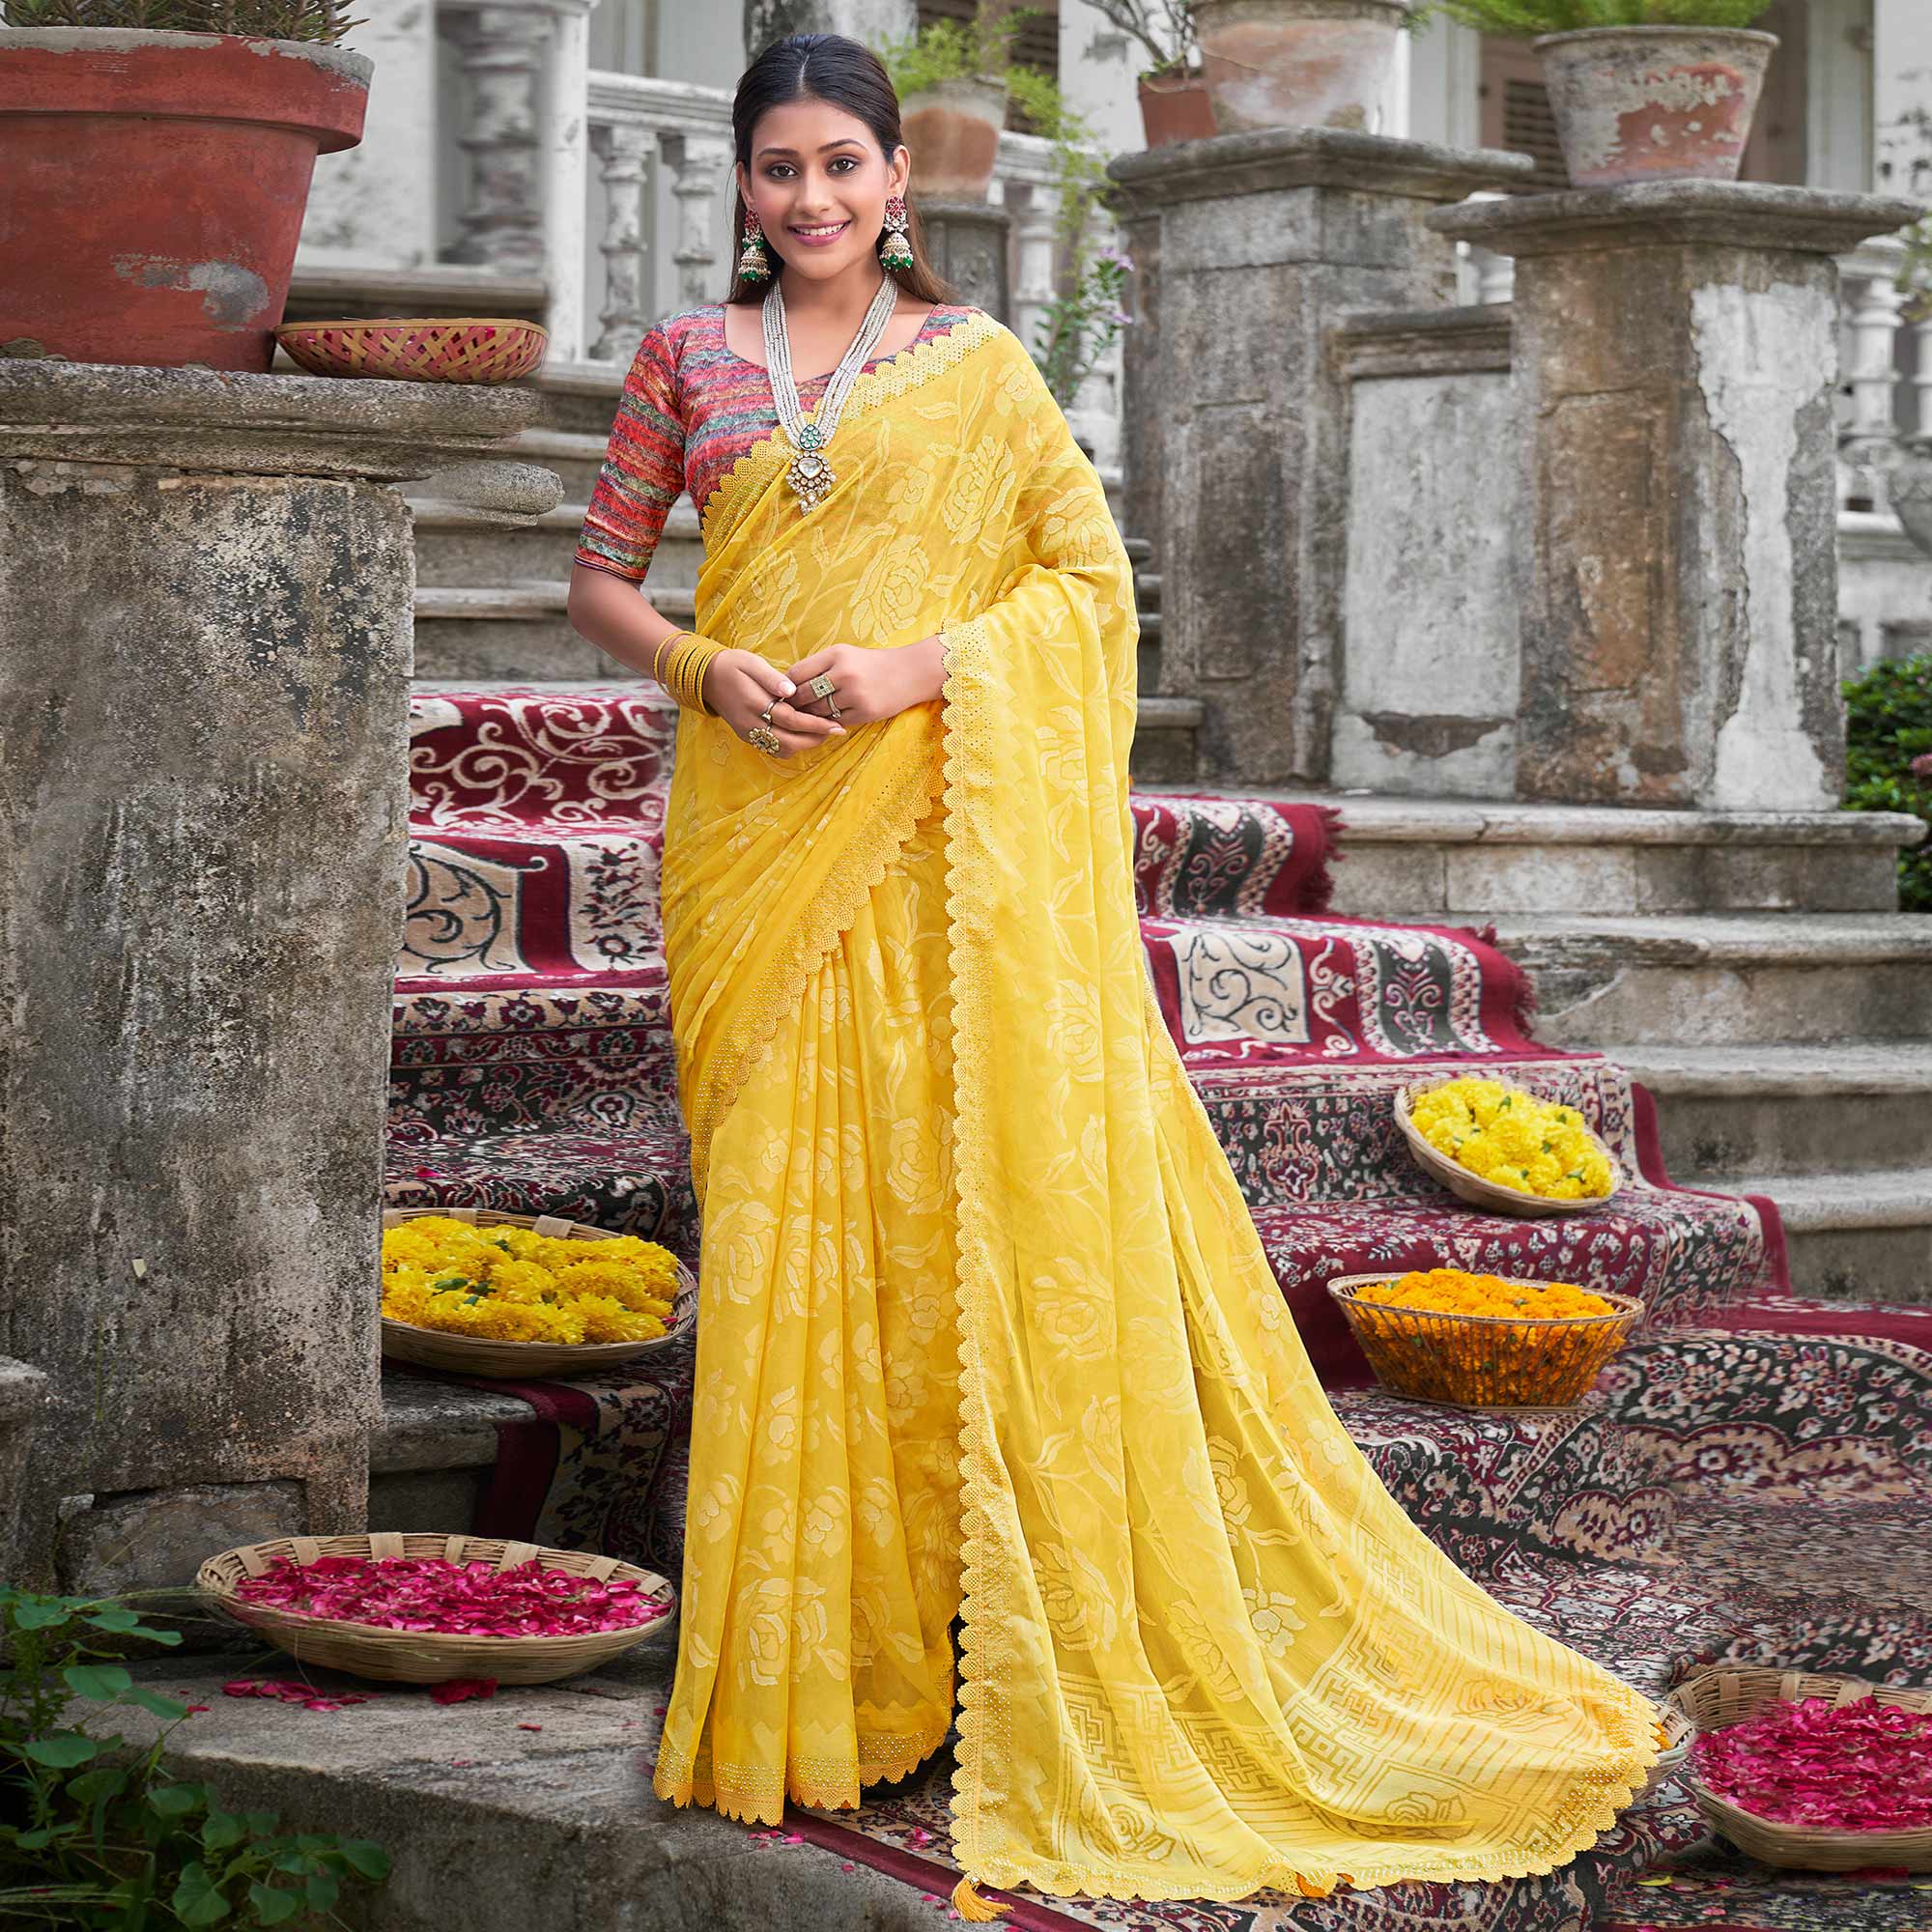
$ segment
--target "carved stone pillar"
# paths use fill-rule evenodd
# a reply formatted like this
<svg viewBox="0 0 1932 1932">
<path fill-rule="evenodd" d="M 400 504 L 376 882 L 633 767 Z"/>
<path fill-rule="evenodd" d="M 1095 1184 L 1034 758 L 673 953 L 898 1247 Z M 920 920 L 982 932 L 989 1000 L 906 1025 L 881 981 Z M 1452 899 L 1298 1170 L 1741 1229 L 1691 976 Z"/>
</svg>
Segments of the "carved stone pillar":
<svg viewBox="0 0 1932 1932">
<path fill-rule="evenodd" d="M 1013 216 L 1006 208 L 987 203 L 923 199 L 914 196 L 927 251 L 939 277 L 954 286 L 963 300 L 981 308 L 1010 326 L 1011 306 L 1009 274 L 1009 244 Z"/>
<path fill-rule="evenodd" d="M 17 1482 L 0 1439 L 0 1478 L 21 1517 L 8 1582 L 83 1592 L 189 1583 L 196 1564 L 224 1547 L 279 1534 L 353 1532 L 365 1524 L 369 1432 L 379 1413 L 378 1256 L 392 977 L 403 919 L 413 556 L 408 506 L 387 482 L 493 453 L 540 413 L 528 391 L 0 359 L 0 1352 L 43 1372 L 47 1406 Z M 0 1438 L 16 1426 L 18 1371 L 0 1359 Z"/>
<path fill-rule="evenodd" d="M 536 7 L 486 6 L 443 14 L 444 27 L 459 49 L 465 88 L 458 142 L 468 158 L 469 176 L 457 241 L 446 253 L 451 262 L 491 267 L 507 273 L 537 275 L 545 267 L 542 182 L 542 69 L 551 30 L 550 15 Z"/>
<path fill-rule="evenodd" d="M 594 359 L 625 359 L 633 355 L 649 320 L 645 277 L 646 258 L 642 228 L 642 194 L 649 157 L 656 144 L 650 130 L 630 122 L 596 126 L 590 134 L 606 200 L 605 227 L 599 245 L 606 267 L 606 300 L 599 316 L 601 332 L 589 352 Z"/>
<path fill-rule="evenodd" d="M 678 236 L 672 254 L 677 267 L 680 303 L 696 304 L 722 299 L 727 278 L 721 269 L 717 241 L 717 210 L 728 187 L 733 150 L 729 136 L 684 132 L 665 137 L 665 157 L 672 173 L 672 193 L 678 208 Z"/>
<path fill-rule="evenodd" d="M 1349 310 L 1445 306 L 1455 296 L 1456 255 L 1422 220 L 1433 206 L 1518 180 L 1532 169 L 1526 156 L 1457 150 L 1339 129 L 1289 128 L 1213 137 L 1122 157 L 1112 164 L 1136 276 L 1125 364 L 1130 534 L 1154 540 L 1162 581 L 1161 688 L 1204 701 L 1200 772 L 1203 781 L 1274 784 L 1326 781 L 1346 562 L 1348 391 L 1325 348 L 1325 325 Z"/>
<path fill-rule="evenodd" d="M 1837 803 L 1843 776 L 1843 712 L 1838 691 L 1835 437 L 1839 254 L 1914 217 L 1916 203 L 1791 187 L 1691 181 L 1541 195 L 1438 211 L 1428 226 L 1516 258 L 1513 350 L 1522 509 L 1518 566 L 1522 659 L 1516 775 L 1519 796 L 1581 804 L 1822 810 Z"/>
</svg>

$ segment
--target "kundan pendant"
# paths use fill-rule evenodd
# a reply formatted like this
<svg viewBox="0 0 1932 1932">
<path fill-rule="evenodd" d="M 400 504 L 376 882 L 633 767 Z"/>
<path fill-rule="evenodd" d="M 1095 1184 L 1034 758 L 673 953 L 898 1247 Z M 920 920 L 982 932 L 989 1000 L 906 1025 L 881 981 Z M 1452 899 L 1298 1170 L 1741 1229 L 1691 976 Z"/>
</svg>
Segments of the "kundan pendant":
<svg viewBox="0 0 1932 1932">
<path fill-rule="evenodd" d="M 834 473 L 821 452 L 824 439 L 815 424 L 806 424 L 796 439 L 799 452 L 786 471 L 787 479 L 799 498 L 802 511 L 809 512 L 817 505 L 830 491 L 835 480 Z"/>
</svg>

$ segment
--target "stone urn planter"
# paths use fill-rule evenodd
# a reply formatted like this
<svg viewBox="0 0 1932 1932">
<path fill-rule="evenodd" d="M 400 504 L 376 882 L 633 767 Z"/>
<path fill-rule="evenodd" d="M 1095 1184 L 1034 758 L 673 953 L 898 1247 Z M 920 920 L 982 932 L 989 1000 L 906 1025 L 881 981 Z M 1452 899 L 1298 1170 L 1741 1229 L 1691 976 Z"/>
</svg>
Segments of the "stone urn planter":
<svg viewBox="0 0 1932 1932">
<path fill-rule="evenodd" d="M 1887 496 L 1907 535 L 1923 551 L 1932 554 L 1932 445 L 1920 443 L 1898 455 L 1886 470 Z"/>
<path fill-rule="evenodd" d="M 1007 81 L 997 76 L 975 76 L 942 80 L 905 98 L 900 107 L 904 139 L 913 156 L 912 186 L 923 200 L 986 201 L 995 169 L 1000 135 L 1005 126 L 1008 102 Z"/>
<path fill-rule="evenodd" d="M 1754 30 L 1636 26 L 1585 29 L 1538 37 L 1532 43 L 1542 64 L 1552 115 L 1573 185 L 1584 188 L 1669 179 L 1735 180 L 1777 36 Z"/>
<path fill-rule="evenodd" d="M 353 147 L 360 138 L 373 65 L 362 54 L 315 43 L 166 31 L 66 28 L 0 30 L 0 225 L 9 254 L 31 270 L 0 277 L 0 345 L 27 343 L 68 360 L 269 371 L 317 155 Z"/>
<path fill-rule="evenodd" d="M 1138 79 L 1138 95 L 1147 148 L 1213 136 L 1219 131 L 1204 75 L 1199 70 L 1145 73 Z"/>
<path fill-rule="evenodd" d="M 1395 56 L 1397 41 L 1410 11 L 1406 0 L 1195 0 L 1194 20 L 1203 52 L 1204 75 L 1220 133 L 1296 126 L 1369 129 Z"/>
</svg>

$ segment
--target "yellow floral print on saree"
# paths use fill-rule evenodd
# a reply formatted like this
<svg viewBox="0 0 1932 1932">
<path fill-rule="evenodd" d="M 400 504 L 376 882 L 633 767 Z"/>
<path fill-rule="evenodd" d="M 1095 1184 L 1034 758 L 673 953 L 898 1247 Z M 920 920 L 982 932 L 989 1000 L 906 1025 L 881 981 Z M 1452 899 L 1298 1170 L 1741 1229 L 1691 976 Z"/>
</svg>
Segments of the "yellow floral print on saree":
<svg viewBox="0 0 1932 1932">
<path fill-rule="evenodd" d="M 765 759 L 716 720 L 682 716 L 663 874 L 679 1077 L 704 1220 L 689 1520 L 677 1672 L 655 1779 L 660 1795 L 774 1823 L 784 1800 L 850 1806 L 866 1781 L 902 1776 L 943 1741 L 954 1709 L 951 1620 L 964 1608 L 952 1843 L 973 1879 L 1061 1893 L 1220 1898 L 1417 1877 L 1489 1879 L 1553 1869 L 1605 1830 L 1657 1755 L 1648 1700 L 1496 1605 L 1413 1528 L 1350 1442 L 1316 1382 L 1237 1188 L 1155 1009 L 1134 912 L 1126 772 L 1135 710 L 1131 574 L 1095 476 L 1015 338 L 981 316 L 862 377 L 840 421 L 832 497 L 802 519 L 775 440 L 748 452 L 706 504 L 697 628 L 785 666 L 825 643 L 946 639 L 944 696 L 789 760 Z"/>
</svg>

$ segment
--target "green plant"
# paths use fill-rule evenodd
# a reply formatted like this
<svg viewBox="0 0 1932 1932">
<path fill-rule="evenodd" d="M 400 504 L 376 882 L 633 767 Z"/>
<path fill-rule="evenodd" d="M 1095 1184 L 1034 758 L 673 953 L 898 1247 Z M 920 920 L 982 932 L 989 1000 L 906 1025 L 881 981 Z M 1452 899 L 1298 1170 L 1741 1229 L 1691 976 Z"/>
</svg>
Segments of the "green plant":
<svg viewBox="0 0 1932 1932">
<path fill-rule="evenodd" d="M 344 0 L 6 0 L 0 12 L 6 25 L 15 28 L 89 28 L 154 31 L 163 30 L 298 41 L 324 44 L 335 44 L 362 21 L 349 18 Z"/>
<path fill-rule="evenodd" d="M 1060 258 L 1059 292 L 1044 307 L 1031 352 L 1063 411 L 1071 407 L 1081 385 L 1128 322 L 1122 305 L 1129 260 L 1121 250 L 1100 246 L 1100 217 L 1109 197 L 1105 159 L 1091 121 L 1068 106 L 1054 79 L 1032 69 L 1014 68 L 1008 76 L 1012 101 L 1037 132 L 1053 143 L 1057 250 Z"/>
<path fill-rule="evenodd" d="M 1848 738 L 1846 810 L 1913 813 L 1932 824 L 1932 654 L 1881 662 L 1844 683 Z M 1900 855 L 1900 903 L 1905 911 L 1932 912 L 1932 848 L 1922 844 Z"/>
<path fill-rule="evenodd" d="M 1011 64 L 1012 42 L 1033 10 L 989 14 L 982 5 L 968 23 L 945 20 L 932 23 L 907 39 L 887 41 L 878 51 L 900 100 L 950 80 L 1006 76 Z"/>
<path fill-rule="evenodd" d="M 304 1914 L 342 1923 L 333 1911 L 344 1879 L 381 1881 L 388 1872 L 388 1856 L 373 1841 L 277 1833 L 277 1813 L 225 1811 L 208 1786 L 177 1779 L 159 1763 L 175 1725 L 189 1716 L 188 1706 L 136 1685 L 118 1658 L 132 1639 L 178 1645 L 179 1632 L 149 1626 L 128 1601 L 38 1595 L 0 1585 L 0 1635 L 14 1662 L 0 1676 L 0 1923 L 136 1932 L 219 1924 L 248 1927 L 289 1924 Z M 144 1709 L 170 1721 L 148 1749 L 138 1752 L 123 1736 L 94 1734 L 70 1715 L 75 1699 Z"/>
<path fill-rule="evenodd" d="M 1766 12 L 1771 0 L 1428 0 L 1412 12 L 1406 24 L 1416 28 L 1438 15 L 1484 32 L 1523 37 L 1599 27 L 1646 26 L 1678 26 L 1699 28 L 1747 28 Z"/>
<path fill-rule="evenodd" d="M 1142 71 L 1142 78 L 1183 71 L 1192 64 L 1200 51 L 1192 0 L 1090 0 L 1090 4 L 1116 29 L 1141 44 L 1151 58 L 1151 65 Z"/>
</svg>

